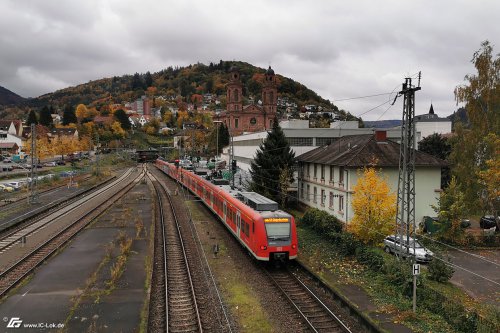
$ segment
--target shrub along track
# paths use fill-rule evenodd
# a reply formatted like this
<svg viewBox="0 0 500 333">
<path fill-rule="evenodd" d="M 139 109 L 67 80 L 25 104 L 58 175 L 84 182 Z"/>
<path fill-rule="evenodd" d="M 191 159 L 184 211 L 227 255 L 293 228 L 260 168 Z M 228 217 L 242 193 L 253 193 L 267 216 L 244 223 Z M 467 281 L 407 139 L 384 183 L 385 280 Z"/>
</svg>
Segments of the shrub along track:
<svg viewBox="0 0 500 333">
<path fill-rule="evenodd" d="M 169 194 L 175 191 L 177 184 L 163 176 L 154 177 L 159 174 L 159 170 L 153 169 L 150 175 L 158 197 L 158 203 L 157 207 L 158 215 L 155 232 L 155 250 L 148 325 L 148 331 L 191 332 L 233 332 L 223 304 L 201 247 L 196 233 L 181 197 Z M 162 207 L 171 207 L 163 211 Z"/>
<path fill-rule="evenodd" d="M 68 224 L 56 232 L 48 234 L 47 239 L 37 245 L 4 271 L 0 273 L 0 297 L 5 296 L 9 290 L 10 290 L 54 253 L 61 248 L 81 230 L 97 217 L 115 202 L 134 187 L 137 182 L 145 175 L 143 170 L 136 178 L 127 185 L 112 195 L 105 193 L 104 203 Z M 72 208 L 66 211 L 63 215 L 71 214 L 73 210 L 81 208 L 79 204 L 75 204 Z M 18 231 L 27 235 L 33 234 L 32 225 L 29 230 Z M 47 225 L 41 223 L 35 230 L 46 229 Z M 114 185 L 116 186 L 122 182 L 118 181 Z M 123 180 L 127 179 L 127 176 L 120 179 Z M 90 200 L 93 196 L 85 199 Z M 11 236 L 14 238 L 18 236 Z"/>
</svg>

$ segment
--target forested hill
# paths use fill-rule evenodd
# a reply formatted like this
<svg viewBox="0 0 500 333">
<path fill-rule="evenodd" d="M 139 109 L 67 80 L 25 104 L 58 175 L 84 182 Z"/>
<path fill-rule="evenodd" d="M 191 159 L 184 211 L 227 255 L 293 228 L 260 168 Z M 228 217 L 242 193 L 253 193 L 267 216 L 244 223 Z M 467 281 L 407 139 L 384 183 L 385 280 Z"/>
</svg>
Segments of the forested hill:
<svg viewBox="0 0 500 333">
<path fill-rule="evenodd" d="M 248 63 L 237 61 L 220 61 L 219 63 L 206 65 L 199 63 L 185 67 L 170 67 L 156 73 L 148 73 L 121 76 L 100 79 L 76 86 L 63 89 L 31 99 L 27 103 L 31 106 L 39 107 L 50 104 L 56 107 L 62 107 L 68 104 L 72 105 L 83 104 L 89 105 L 101 101 L 112 101 L 116 103 L 131 101 L 143 95 L 167 96 L 174 97 L 180 95 L 187 101 L 192 101 L 192 95 L 210 93 L 225 97 L 225 87 L 229 77 L 229 69 L 233 66 L 237 67 L 240 72 L 242 81 L 244 85 L 244 97 L 254 96 L 259 99 L 266 69 L 256 67 Z M 338 113 L 337 107 L 300 83 L 277 74 L 278 90 L 280 97 L 288 97 L 289 102 L 294 102 L 299 106 L 314 104 L 322 106 L 327 109 Z"/>
<path fill-rule="evenodd" d="M 0 105 L 11 105 L 18 104 L 26 100 L 22 97 L 5 88 L 1 86 L 0 87 Z"/>
</svg>

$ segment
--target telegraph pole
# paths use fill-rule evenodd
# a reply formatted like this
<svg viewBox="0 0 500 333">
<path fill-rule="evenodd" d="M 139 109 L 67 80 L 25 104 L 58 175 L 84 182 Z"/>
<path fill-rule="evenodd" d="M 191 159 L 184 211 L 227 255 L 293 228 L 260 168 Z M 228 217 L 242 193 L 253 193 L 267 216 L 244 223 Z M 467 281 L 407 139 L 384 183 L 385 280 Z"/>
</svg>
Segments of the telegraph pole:
<svg viewBox="0 0 500 333">
<path fill-rule="evenodd" d="M 36 126 L 33 122 L 30 127 L 31 127 L 31 168 L 30 172 L 31 178 L 30 188 L 29 203 L 32 204 L 38 203 L 37 182 L 37 169 L 36 154 L 37 156 L 36 147 Z"/>
<path fill-rule="evenodd" d="M 403 256 L 402 240 L 409 244 L 411 233 L 416 230 L 415 219 L 415 125 L 414 121 L 415 109 L 415 92 L 421 90 L 420 83 L 421 74 L 419 71 L 418 86 L 412 86 L 412 78 L 406 78 L 398 95 L 404 95 L 403 112 L 403 120 L 401 128 L 401 138 L 399 168 L 396 225 L 396 237 L 400 239 L 399 258 Z M 416 273 L 413 276 L 413 311 L 416 312 Z M 416 265 L 415 246 L 415 242 L 413 242 L 413 256 L 406 252 L 406 256 L 412 258 L 412 263 Z"/>
</svg>

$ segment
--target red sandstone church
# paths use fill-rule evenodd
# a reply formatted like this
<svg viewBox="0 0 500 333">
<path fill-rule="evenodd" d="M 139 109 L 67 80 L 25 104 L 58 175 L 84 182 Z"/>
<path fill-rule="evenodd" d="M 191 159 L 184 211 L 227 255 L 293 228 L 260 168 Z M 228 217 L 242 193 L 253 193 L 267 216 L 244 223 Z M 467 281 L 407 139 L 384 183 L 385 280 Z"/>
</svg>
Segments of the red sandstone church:
<svg viewBox="0 0 500 333">
<path fill-rule="evenodd" d="M 242 92 L 243 88 L 238 70 L 233 66 L 230 70 L 230 80 L 227 86 L 227 108 L 225 112 L 221 113 L 218 119 L 224 122 L 232 135 L 238 135 L 244 132 L 254 132 L 261 131 L 272 128 L 272 123 L 277 111 L 277 85 L 274 71 L 269 67 L 265 74 L 265 79 L 262 90 L 262 106 L 253 104 L 243 106 L 243 97 Z"/>
</svg>

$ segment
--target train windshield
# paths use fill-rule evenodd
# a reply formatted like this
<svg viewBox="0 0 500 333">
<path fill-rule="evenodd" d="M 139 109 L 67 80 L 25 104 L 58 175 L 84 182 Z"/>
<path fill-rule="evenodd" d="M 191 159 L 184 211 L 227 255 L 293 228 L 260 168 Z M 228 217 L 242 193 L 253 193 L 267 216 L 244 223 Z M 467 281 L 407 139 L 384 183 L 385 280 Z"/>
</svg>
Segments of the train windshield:
<svg viewBox="0 0 500 333">
<path fill-rule="evenodd" d="M 290 238 L 290 223 L 288 222 L 286 223 L 267 223 L 265 224 L 266 228 L 266 230 L 269 241 L 288 241 Z"/>
</svg>

